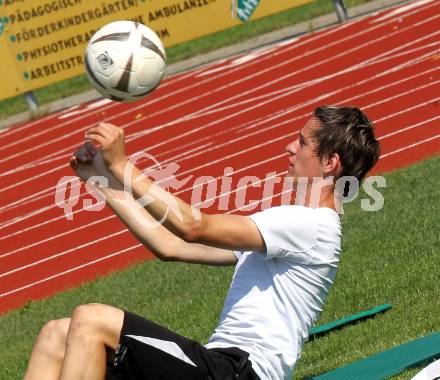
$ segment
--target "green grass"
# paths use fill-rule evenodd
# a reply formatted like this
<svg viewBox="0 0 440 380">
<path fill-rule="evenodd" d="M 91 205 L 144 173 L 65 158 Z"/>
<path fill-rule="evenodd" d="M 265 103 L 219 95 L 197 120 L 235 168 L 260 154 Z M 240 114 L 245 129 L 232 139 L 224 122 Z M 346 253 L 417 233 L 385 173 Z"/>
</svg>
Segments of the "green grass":
<svg viewBox="0 0 440 380">
<path fill-rule="evenodd" d="M 333 12 L 333 6 L 331 0 L 318 0 L 296 8 L 257 20 L 251 23 L 246 23 L 236 27 L 200 38 L 195 40 L 177 45 L 167 49 L 168 64 L 169 64 L 205 53 L 236 43 L 252 38 L 256 36 L 305 21 L 311 20 L 316 17 Z M 83 75 L 39 89 L 34 92 L 38 101 L 41 105 L 92 89 L 85 75 Z M 27 105 L 23 96 L 18 96 L 12 98 L 0 101 L 0 118 L 23 112 L 27 110 Z M 346 7 L 349 7 L 369 2 L 370 0 L 345 0 Z"/>
<path fill-rule="evenodd" d="M 406 341 L 440 330 L 440 322 L 437 299 L 440 292 L 438 277 L 438 223 L 440 191 L 435 174 L 440 170 L 440 155 L 416 165 L 386 175 L 387 189 L 380 189 L 386 199 L 382 211 L 370 213 L 361 210 L 358 201 L 348 205 L 343 220 L 343 254 L 336 281 L 319 324 L 325 323 L 365 309 L 385 303 L 393 303 L 393 309 L 377 317 L 337 331 L 307 343 L 296 371 L 295 379 L 303 379 L 343 365 Z M 2 360 L 0 367 L 0 380 L 21 379 L 34 339 L 46 320 L 68 316 L 77 305 L 92 302 L 106 303 L 138 313 L 191 338 L 206 342 L 215 326 L 234 269 L 149 261 L 38 302 L 31 302 L 24 307 L 0 317 L 0 356 Z M 414 369 L 395 378 L 400 380 L 408 379 L 418 371 Z"/>
</svg>

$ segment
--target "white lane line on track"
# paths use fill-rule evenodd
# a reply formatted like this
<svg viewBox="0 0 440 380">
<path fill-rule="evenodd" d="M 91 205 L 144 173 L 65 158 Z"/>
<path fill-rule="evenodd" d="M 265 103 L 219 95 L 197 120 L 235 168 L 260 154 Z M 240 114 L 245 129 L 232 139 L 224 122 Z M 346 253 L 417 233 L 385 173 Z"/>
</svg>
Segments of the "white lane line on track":
<svg viewBox="0 0 440 380">
<path fill-rule="evenodd" d="M 233 157 L 252 150 L 277 141 L 290 137 L 292 134 L 290 133 L 288 134 L 250 148 L 246 149 L 246 151 L 241 151 L 219 159 L 209 163 L 211 165 Z M 36 224 L 25 229 L 20 230 L 0 238 L 0 241 L 4 239 L 12 237 L 41 226 L 57 220 L 61 220 L 65 217 L 62 214 L 61 216 Z M 175 193 L 175 195 L 180 195 L 184 193 L 193 189 L 193 187 L 189 186 L 186 188 L 182 189 Z M 178 174 L 184 175 L 198 169 L 206 166 L 206 164 L 200 166 Z M 392 115 L 389 115 L 381 119 L 381 121 L 391 118 L 393 116 L 402 114 L 401 110 Z M 396 132 L 395 134 L 400 133 L 408 129 L 413 128 L 413 126 L 409 126 Z M 74 215 L 79 213 L 85 211 L 83 208 L 72 213 Z M 414 105 L 408 109 L 410 110 L 414 110 Z M 433 100 L 429 101 L 424 103 L 425 105 Z M 418 123 L 419 126 L 425 123 Z M 104 202 L 98 202 L 99 205 Z M 0 227 L 1 230 L 4 227 Z"/>
<path fill-rule="evenodd" d="M 400 7 L 396 9 L 394 9 L 390 11 L 381 17 L 373 19 L 371 22 L 373 23 L 380 22 L 399 15 L 407 11 L 421 6 L 432 2 L 434 0 L 420 0 Z"/>
<path fill-rule="evenodd" d="M 246 63 L 252 60 L 259 58 L 264 55 L 268 54 L 277 50 L 279 48 L 275 43 L 274 45 L 266 46 L 262 48 L 257 49 L 233 59 L 228 63 L 209 70 L 203 71 L 197 74 L 196 77 L 202 77 L 217 73 Z M 299 40 L 297 38 L 295 41 Z"/>
<path fill-rule="evenodd" d="M 56 118 L 63 114 L 79 107 L 81 107 L 81 105 L 79 105 L 57 112 L 37 120 L 27 123 L 23 125 L 10 128 L 9 133 L 5 134 L 4 136 L 0 136 L 0 142 L 3 137 L 9 137 L 10 139 L 10 135 L 17 133 L 35 126 L 36 125 L 44 122 L 51 119 Z M 95 110 L 93 105 L 96 103 L 100 104 L 102 102 L 106 102 L 108 99 L 102 98 L 82 105 L 83 106 L 86 107 L 90 105 L 91 114 L 85 115 L 81 115 L 81 117 L 71 120 L 67 123 L 60 125 L 56 126 L 52 129 L 46 129 L 40 133 L 44 133 L 43 134 L 54 129 L 64 128 L 67 125 L 93 115 L 110 109 L 116 107 L 120 106 L 121 104 L 117 102 L 113 102 L 97 111 Z M 175 84 L 180 81 L 192 75 L 202 69 L 203 68 L 196 69 L 187 73 L 180 73 L 173 75 L 169 76 L 165 82 L 160 85 L 161 89 L 165 88 L 170 85 Z M 36 136 L 36 132 L 33 132 L 32 137 Z M 209 63 L 207 66 L 212 65 L 216 63 Z M 149 103 L 145 103 L 144 106 L 150 105 Z"/>
<path fill-rule="evenodd" d="M 333 74 L 328 76 L 306 82 L 264 95 L 262 98 L 272 97 L 272 102 L 274 100 L 273 96 L 278 93 L 283 93 L 282 97 L 289 95 L 291 94 L 286 92 L 293 88 L 300 89 L 311 85 L 315 83 L 318 83 L 331 78 L 357 69 L 366 66 L 368 62 L 373 60 L 375 65 L 378 62 L 374 59 L 366 61 L 359 66 L 360 67 L 352 66 L 352 67 Z M 44 160 L 39 159 L 33 163 L 28 163 L 3 173 L 0 173 L 0 177 L 25 170 L 34 167 L 48 163 L 51 163 L 58 159 L 64 159 L 71 155 L 69 154 L 62 156 Z M 386 53 L 388 54 L 397 49 L 403 48 L 406 46 L 419 42 L 424 39 L 429 38 L 440 33 L 440 31 L 434 33 L 419 39 L 411 41 L 410 43 L 389 51 Z M 250 102 L 254 102 L 260 98 L 258 97 L 244 101 L 238 102 L 230 107 L 235 107 Z M 427 45 L 411 50 L 411 52 L 425 48 L 432 45 L 438 45 L 440 42 L 438 42 L 433 44 Z M 394 58 L 397 56 L 403 55 L 408 53 L 408 50 L 391 57 Z M 131 141 L 135 139 L 133 135 L 129 135 L 126 141 Z M 223 111 L 226 107 L 212 111 L 211 112 Z M 376 58 L 381 56 L 379 54 Z M 358 83 L 354 85 L 360 85 Z M 386 59 L 391 59 L 387 57 Z"/>
<path fill-rule="evenodd" d="M 48 188 L 26 197 L 20 199 L 16 201 L 12 202 L 0 207 L 0 213 L 20 207 L 26 204 L 32 203 L 39 200 L 43 199 L 47 197 L 53 197 L 53 193 L 56 189 L 56 185 L 55 187 Z M 212 142 L 208 142 L 208 143 L 200 145 L 193 149 L 190 149 L 182 153 L 178 154 L 174 157 L 175 159 L 183 157 L 187 154 L 193 153 L 193 152 L 211 147 L 213 144 Z M 86 193 L 82 193 L 79 195 L 83 195 Z M 65 182 L 60 182 L 61 185 Z M 165 163 L 165 161 L 162 162 Z"/>
<path fill-rule="evenodd" d="M 400 65 L 392 69 L 391 71 L 395 71 L 395 70 L 406 66 L 406 64 L 402 64 L 404 65 Z M 195 129 L 194 131 L 194 129 L 188 133 L 194 133 L 198 131 L 199 130 Z M 365 80 L 367 81 L 363 81 L 359 83 L 358 84 L 371 80 L 369 79 Z M 387 72 L 379 74 L 379 76 L 385 75 L 384 74 Z M 429 53 L 426 55 L 424 55 L 429 57 Z M 350 87 L 345 87 L 345 89 L 350 88 Z M 220 121 L 223 121 L 223 119 L 220 119 Z M 172 140 L 174 139 L 170 139 L 168 140 Z M 162 145 L 163 143 L 159 144 Z M 352 87 L 354 86 L 350 86 Z M 341 88 L 340 90 L 342 90 Z M 339 90 L 338 92 L 340 92 Z M 188 134 L 187 132 L 186 134 Z"/>
<path fill-rule="evenodd" d="M 336 75 L 341 75 L 355 70 L 372 63 L 369 61 L 374 61 L 374 65 L 378 62 L 377 58 L 399 49 L 431 37 L 439 33 L 440 32 L 436 32 L 418 39 L 414 40 L 407 44 L 398 47 L 385 53 L 379 55 L 367 61 L 358 65 L 355 65 L 347 69 L 341 71 Z M 319 82 L 321 80 L 329 79 L 335 74 L 320 78 L 298 85 L 301 87 Z M 433 46 L 433 44 L 429 44 L 418 48 L 395 55 L 392 58 L 403 55 L 416 50 L 424 49 L 429 46 Z M 74 145 L 59 151 L 45 156 L 50 157 L 65 151 L 73 149 L 77 145 Z M 35 164 L 42 163 L 49 161 L 50 159 L 46 160 L 39 159 L 30 162 Z M 426 57 L 427 59 L 432 58 L 432 54 L 436 55 L 436 50 L 431 54 L 426 54 L 420 58 Z M 63 158 L 69 156 L 70 152 L 64 156 L 53 157 L 54 160 Z M 135 134 L 131 134 L 133 135 L 128 135 L 128 139 L 131 141 L 136 138 Z M 183 120 L 182 118 L 171 122 L 171 124 L 175 124 Z M 291 88 L 287 87 L 280 92 L 286 91 Z M 405 66 L 399 65 L 397 69 L 403 68 Z M 24 165 L 20 168 L 26 167 L 29 163 Z M 383 61 L 391 58 L 380 59 Z M 188 115 L 182 117 L 184 118 L 188 118 Z M 166 124 L 163 126 L 169 126 L 170 124 Z M 279 92 L 275 92 L 270 96 Z M 158 129 L 162 128 L 160 125 Z M 296 86 L 290 87 L 292 88 Z"/>
<path fill-rule="evenodd" d="M 33 127 L 38 124 L 45 122 L 49 120 L 57 117 L 59 113 L 53 113 L 49 115 L 48 115 L 36 120 L 29 122 L 25 124 L 8 128 L 7 129 L 4 134 L 0 137 L 0 141 L 7 138 L 11 138 L 11 135 L 25 130 Z"/>
<path fill-rule="evenodd" d="M 35 261 L 31 262 L 31 263 L 0 274 L 0 278 L 6 277 L 15 273 L 35 266 L 68 254 L 74 252 L 78 250 L 95 244 L 113 237 L 118 236 L 129 231 L 128 229 L 124 229 L 115 233 L 109 234 L 97 239 L 88 242 L 58 253 L 51 256 L 48 256 L 42 259 Z"/>
<path fill-rule="evenodd" d="M 143 246 L 142 244 L 137 244 L 130 247 L 113 253 L 109 255 L 104 256 L 100 258 L 75 267 L 70 269 L 56 274 L 42 279 L 31 283 L 26 285 L 0 294 L 0 298 L 3 298 L 9 295 L 11 295 L 23 290 L 28 289 L 34 286 L 48 281 L 78 270 L 100 262 L 105 260 L 122 254 Z"/>
<path fill-rule="evenodd" d="M 313 68 L 329 62 L 337 58 L 352 54 L 358 50 L 376 43 L 385 39 L 390 38 L 398 34 L 409 30 L 429 22 L 438 18 L 440 18 L 440 15 L 436 15 L 429 18 L 399 30 L 369 41 L 356 47 L 335 55 L 333 55 L 329 58 L 310 65 L 302 69 L 288 73 L 264 84 L 253 88 L 247 91 L 240 91 L 240 93 L 227 99 L 206 107 L 202 110 L 197 111 L 187 116 L 186 117 L 186 121 L 192 119 L 199 114 L 216 107 L 220 104 L 236 100 L 244 95 L 248 95 L 254 92 L 268 87 L 274 84 Z M 179 119 L 175 121 L 167 123 L 160 127 L 156 127 L 155 130 L 162 129 L 177 124 L 183 120 Z M 271 71 L 278 65 L 274 65 L 273 67 L 259 71 L 258 74 L 254 74 L 254 76 L 259 76 L 262 72 Z M 151 133 L 151 131 L 144 132 L 139 132 L 132 135 L 138 137 Z M 126 124 L 127 127 L 138 122 L 136 121 Z M 353 65 L 356 67 L 363 63 Z M 252 75 L 247 77 L 247 79 L 253 77 Z M 259 104 L 258 107 L 262 105 Z M 265 103 L 271 102 L 269 101 Z M 242 113 L 247 111 L 243 111 Z"/>
<path fill-rule="evenodd" d="M 192 121 L 196 117 L 203 117 L 214 113 L 232 108 L 257 100 L 267 98 L 269 94 L 272 98 L 275 95 L 281 94 L 280 98 L 284 96 L 291 95 L 291 91 L 295 92 L 314 84 L 320 83 L 324 80 L 328 80 L 344 74 L 350 73 L 364 68 L 373 65 L 415 52 L 424 49 L 440 44 L 437 42 L 405 51 L 404 48 L 440 34 L 440 30 L 423 37 L 414 40 L 407 44 L 400 46 L 371 58 L 365 61 L 360 62 L 349 67 L 336 72 L 301 83 L 297 84 L 266 94 L 256 97 L 251 96 L 247 99 L 240 101 L 235 101 L 251 94 L 265 85 L 241 92 L 234 97 L 226 99 L 208 106 L 190 115 Z M 309 70 L 324 63 L 328 63 L 337 55 L 317 64 L 309 65 L 304 68 L 288 74 L 284 76 L 289 77 Z M 387 56 L 396 50 L 398 54 Z M 219 108 L 218 106 L 227 103 L 232 103 Z M 340 55 L 355 52 L 350 50 Z M 428 55 L 435 55 L 437 49 Z M 278 78 L 287 79 L 283 76 Z M 273 80 L 270 85 L 275 83 Z"/>
<path fill-rule="evenodd" d="M 261 147 L 266 146 L 272 143 L 286 138 L 286 136 L 282 136 L 270 140 L 247 149 L 224 156 L 216 160 L 210 162 L 209 165 L 210 165 L 232 158 L 249 151 L 254 150 Z M 0 237 L 0 241 L 6 239 L 7 237 L 14 236 L 25 231 L 28 231 L 37 227 L 48 224 L 48 223 L 59 220 L 63 220 L 65 218 L 64 214 L 59 216 L 34 225 L 8 235 Z M 84 211 L 84 209 L 71 212 L 73 216 L 79 213 Z M 206 166 L 208 166 L 204 164 L 191 170 L 197 170 Z M 101 205 L 104 202 L 100 201 L 94 205 Z M 18 221 L 14 221 L 7 225 L 11 225 L 17 223 Z M 19 220 L 20 221 L 27 219 L 27 217 L 25 217 Z M 176 192 L 176 196 L 177 195 L 184 191 Z M 49 206 L 53 208 L 58 207 L 55 205 Z M 4 226 L 0 226 L 0 230 L 6 227 Z M 189 191 L 190 187 L 185 190 L 185 191 Z M 181 172 L 179 175 L 183 175 Z"/>
<path fill-rule="evenodd" d="M 234 85 L 263 74 L 274 69 L 274 68 L 283 66 L 301 58 L 322 50 L 327 49 L 331 46 L 346 42 L 346 41 L 374 30 L 390 23 L 392 20 L 386 22 L 367 29 L 365 29 L 360 32 L 353 34 L 341 39 L 338 39 L 334 42 L 314 50 L 309 51 L 290 60 L 285 60 L 279 64 L 274 66 L 269 69 L 260 70 L 255 74 L 251 74 L 250 76 L 246 76 L 237 81 L 231 83 L 225 86 L 222 86 L 209 93 L 208 95 L 223 89 L 228 88 Z M 108 122 L 116 118 L 139 109 L 144 108 L 160 100 L 159 98 L 149 102 L 112 116 L 106 120 Z M 194 98 L 192 98 L 173 106 L 163 110 L 163 112 L 158 112 L 149 114 L 148 118 L 164 112 L 168 112 L 183 104 L 194 102 Z M 197 87 L 201 83 L 197 83 L 194 85 L 185 87 L 171 94 L 165 94 L 162 98 L 167 98 L 173 94 L 185 91 L 193 87 Z M 73 133 L 67 134 L 55 140 L 61 140 L 74 134 L 87 129 L 94 124 L 91 124 L 83 127 Z M 248 66 L 246 64 L 241 67 L 213 78 L 216 79 L 222 76 L 227 75 L 237 70 L 242 70 Z M 408 28 L 431 21 L 431 18 L 415 24 L 413 24 Z M 419 9 L 406 15 L 403 17 L 408 17 L 414 13 L 420 12 L 426 9 Z M 61 127 L 58 126 L 42 131 L 42 133 Z M 303 40 L 304 44 L 306 44 L 312 40 L 312 38 Z M 292 49 L 298 48 L 297 47 L 302 44 L 292 44 Z M 407 30 L 402 28 L 401 30 L 390 34 L 392 35 Z M 316 40 L 325 35 L 326 33 L 318 34 Z M 39 145 L 37 143 L 31 150 L 39 149 Z M 264 57 L 256 62 L 260 64 Z M 335 31 L 331 30 L 327 33 L 330 34 Z M 82 117 L 72 120 L 72 122 L 82 118 Z M 8 160 L 0 160 L 1 163 Z M 42 146 L 46 146 L 46 144 L 39 144 Z M 198 97 L 200 98 L 206 96 L 204 95 Z M 251 64 L 256 61 L 250 61 Z M 284 49 L 283 53 L 288 49 Z M 140 121 L 146 118 L 141 118 Z M 101 110 L 98 112 L 102 112 L 102 108 Z M 435 20 L 436 16 L 433 17 Z M 208 82 L 212 80 L 207 80 Z"/>
<path fill-rule="evenodd" d="M 378 140 L 383 140 L 390 137 L 394 136 L 397 134 L 403 133 L 409 130 L 411 130 L 420 126 L 437 120 L 440 119 L 440 116 L 438 116 L 420 122 L 407 127 L 403 128 L 398 131 L 392 132 L 382 136 L 378 137 Z"/>
<path fill-rule="evenodd" d="M 69 112 L 64 113 L 59 116 L 58 115 L 58 120 L 63 120 L 67 118 L 81 114 L 100 107 L 105 106 L 112 103 L 112 100 L 105 98 L 102 99 L 98 101 L 94 102 L 93 102 L 83 108 L 70 110 Z"/>
<path fill-rule="evenodd" d="M 384 154 L 379 158 L 382 159 L 402 152 L 412 148 L 434 140 L 440 138 L 440 134 L 428 138 L 409 145 L 400 148 L 391 152 Z M 252 206 L 256 206 L 266 200 L 273 199 L 279 196 L 284 194 L 291 193 L 291 190 L 287 190 L 274 194 L 274 195 L 263 198 L 260 200 L 252 202 L 245 206 L 228 211 L 226 214 L 231 214 L 244 209 L 248 209 Z M 279 174 L 280 176 L 288 173 L 286 171 Z"/>
<path fill-rule="evenodd" d="M 30 263 L 6 272 L 0 274 L 0 278 L 8 276 L 18 272 L 55 259 L 89 246 L 114 237 L 126 232 L 131 232 L 126 228 L 125 228 L 116 232 L 74 247 L 36 261 Z M 204 204 L 204 203 L 214 201 L 222 197 L 231 195 L 245 189 L 259 185 L 271 179 L 278 177 L 287 173 L 286 171 L 282 173 L 276 173 L 270 176 L 266 176 L 264 179 L 255 181 L 227 192 L 222 193 L 213 197 L 192 205 L 194 207 L 198 207 Z M 0 255 L 0 258 L 10 256 L 13 252 L 10 252 Z M 212 180 L 200 185 L 200 187 L 214 181 Z M 276 157 L 277 158 L 287 155 L 283 154 Z M 34 244 L 32 246 L 34 247 L 38 244 Z M 269 159 L 274 160 L 275 158 Z M 109 217 L 105 219 L 111 218 Z"/>
<path fill-rule="evenodd" d="M 403 110 L 400 110 L 392 114 L 387 115 L 374 121 L 375 125 L 379 124 L 378 123 L 393 117 L 412 111 L 416 109 L 430 104 L 436 101 L 440 101 L 440 96 L 436 98 L 430 99 L 426 101 L 409 107 Z M 399 129 L 395 132 L 391 132 L 396 134 L 403 129 Z"/>
<path fill-rule="evenodd" d="M 66 219 L 64 215 L 59 215 L 61 216 L 35 224 L 20 230 L 4 236 L 0 237 L 0 241 L 11 237 L 16 236 L 34 229 L 55 221 Z M 261 163 L 258 162 L 235 171 L 232 174 L 240 172 L 259 165 Z M 179 195 L 191 189 L 193 187 L 189 187 L 179 191 L 174 194 Z M 73 212 L 72 215 L 77 214 L 86 210 L 82 209 Z M 262 163 L 269 162 L 270 160 L 264 160 L 260 162 Z M 226 160 L 230 157 L 225 157 Z M 272 142 L 268 142 L 269 145 Z M 99 202 L 100 205 L 103 202 Z M 112 218 L 116 216 L 112 215 Z M 221 177 L 220 175 L 217 179 Z"/>
<path fill-rule="evenodd" d="M 113 214 L 109 216 L 98 220 L 67 231 L 50 237 L 20 248 L 7 252 L 0 254 L 0 259 L 23 251 L 27 249 L 32 248 L 36 246 L 55 239 L 56 238 L 62 237 L 75 232 L 96 224 L 116 218 L 116 215 Z M 269 158 L 261 161 L 259 161 L 245 167 L 235 170 L 230 173 L 231 176 L 258 166 L 265 164 L 283 157 L 287 156 L 287 153 L 283 153 Z M 212 180 L 205 182 L 208 183 L 220 180 L 224 176 L 218 176 Z M 205 184 L 199 184 L 201 185 L 191 187 L 195 189 L 202 186 Z M 176 193 L 175 195 L 180 195 Z"/>
<path fill-rule="evenodd" d="M 17 167 L 17 168 L 1 173 L 0 172 L 0 177 L 4 177 L 9 175 L 14 174 L 30 169 L 47 164 L 52 163 L 57 160 L 64 160 L 65 162 L 71 157 L 73 153 L 68 153 L 70 154 L 63 155 L 59 157 L 56 157 L 45 160 L 40 161 L 40 160 L 25 164 Z M 201 149 L 210 145 L 212 145 L 212 143 L 208 143 L 196 149 Z M 128 142 L 129 138 L 129 136 L 127 136 L 126 140 L 126 144 Z M 0 210 L 2 210 L 2 207 L 0 207 Z"/>
<path fill-rule="evenodd" d="M 205 84 L 219 78 L 230 74 L 229 72 L 221 75 L 212 77 L 202 81 L 195 81 L 195 83 L 175 91 L 170 94 L 165 94 L 158 98 L 152 100 L 146 103 L 116 114 L 106 121 L 110 121 L 116 118 L 149 106 L 173 95 L 181 93 Z M 97 114 L 110 108 L 110 106 L 106 106 L 99 110 L 86 115 L 83 115 L 79 117 L 61 124 L 61 125 L 51 127 L 39 132 L 33 134 L 27 138 L 16 141 L 12 144 L 18 144 L 53 130 L 61 128 L 87 117 Z M 330 30 L 327 32 L 317 35 L 298 44 L 300 46 L 312 42 L 337 31 L 337 27 L 335 30 Z M 248 66 L 245 64 L 240 67 L 232 71 L 233 72 L 243 70 Z M 293 45 L 292 47 L 284 49 L 283 53 L 298 47 L 297 45 Z M 0 151 L 5 148 L 11 146 L 11 142 L 10 144 L 5 144 L 0 147 Z M 194 71 L 185 76 L 186 77 L 193 75 Z M 250 65 L 256 64 L 256 62 L 250 62 Z M 33 125 L 40 121 L 29 123 Z M 117 102 L 114 106 L 120 105 Z M 91 124 L 86 127 L 88 128 L 93 124 Z M 189 102 L 185 102 L 181 104 L 186 104 Z M 356 20 L 356 22 L 360 22 L 360 20 Z M 199 70 L 195 70 L 197 73 Z M 17 132 L 20 129 L 16 129 Z"/>
<path fill-rule="evenodd" d="M 20 216 L 18 216 L 6 221 L 2 221 L 0 224 L 0 229 L 2 229 L 27 219 L 45 212 L 46 211 L 52 209 L 53 207 L 51 204 L 50 206 L 46 206 L 29 212 L 24 219 Z"/>
<path fill-rule="evenodd" d="M 421 90 L 435 85 L 440 83 L 440 78 L 439 80 L 433 81 L 429 83 L 415 88 L 404 93 L 404 96 L 409 95 L 413 93 Z M 372 103 L 365 107 L 365 106 L 362 108 L 371 108 L 384 103 L 383 99 L 382 101 L 379 101 Z M 390 97 L 386 100 L 387 102 L 398 98 L 402 95 L 398 94 L 391 97 Z"/>
<path fill-rule="evenodd" d="M 15 254 L 19 253 L 30 248 L 33 248 L 39 245 L 67 235 L 77 231 L 79 231 L 97 224 L 99 224 L 115 217 L 112 215 L 107 217 L 99 219 L 95 221 L 75 228 L 56 235 L 53 235 L 48 238 L 35 242 L 26 246 L 15 249 L 11 251 L 0 254 L 0 259 Z"/>
<path fill-rule="evenodd" d="M 58 273 L 57 274 L 43 279 L 12 290 L 8 291 L 4 293 L 0 294 L 0 299 L 7 296 L 29 288 L 39 284 L 64 275 L 85 267 L 89 266 L 104 260 L 118 255 L 139 247 L 143 246 L 142 244 L 138 244 L 125 249 L 103 257 L 86 263 L 81 265 L 62 272 Z M 430 141 L 440 138 L 440 134 L 431 137 L 417 142 L 401 148 L 397 150 L 393 151 L 381 156 L 381 159 L 395 154 L 406 150 Z M 285 193 L 290 193 L 290 189 L 273 195 L 269 197 L 259 200 L 257 204 L 265 200 L 272 199 L 276 197 Z M 242 207 L 241 209 L 252 207 L 252 201 L 251 203 Z M 235 209 L 226 213 L 230 214 L 240 210 L 240 209 Z M 287 173 L 285 172 L 279 174 L 282 175 Z"/>
<path fill-rule="evenodd" d="M 43 177 L 48 174 L 58 171 L 58 170 L 68 168 L 68 164 L 63 164 L 46 171 L 42 173 L 40 173 L 32 177 L 19 181 L 14 184 L 0 189 L 0 193 L 11 190 L 17 187 L 17 186 L 25 184 L 30 182 L 35 179 L 37 179 Z"/>
<path fill-rule="evenodd" d="M 46 197 L 47 196 L 53 196 L 53 191 L 57 188 L 53 187 L 50 187 L 37 192 L 28 196 L 19 199 L 15 201 L 0 207 L 0 214 L 5 211 L 19 207 L 22 205 L 33 203 L 35 201 L 40 200 Z"/>
<path fill-rule="evenodd" d="M 414 92 L 421 88 L 416 88 L 414 89 L 409 90 L 411 91 L 403 92 L 401 93 L 396 96 L 389 98 L 385 98 L 387 99 L 362 107 L 365 109 L 382 103 L 385 101 L 387 102 L 394 98 L 396 98 Z M 256 134 L 267 131 L 268 130 L 273 129 L 282 125 L 286 124 L 286 122 L 281 122 L 283 123 L 273 125 L 267 128 L 260 129 Z M 385 87 L 389 87 L 394 84 L 401 81 L 394 82 L 391 84 L 386 85 L 381 88 L 376 88 L 370 92 L 372 93 L 376 92 L 380 90 Z M 255 134 L 256 133 L 252 133 L 245 136 L 244 137 L 248 137 Z M 231 141 L 227 143 L 230 144 L 237 141 L 237 139 Z M 431 81 L 429 85 L 435 84 L 436 83 Z M 368 94 L 369 93 L 364 93 L 360 96 L 364 96 Z M 407 80 L 410 77 L 406 77 L 403 81 Z M 328 94 L 327 93 L 324 97 L 324 98 L 328 96 Z M 216 149 L 220 147 L 221 146 L 216 146 Z M 24 220 L 22 219 L 24 218 L 17 220 L 18 221 Z M 179 173 L 179 175 L 183 175 L 183 173 Z M 421 86 L 422 88 L 426 87 L 426 85 L 425 86 Z M 296 106 L 294 107 L 301 108 L 297 106 Z M 359 96 L 355 96 L 354 98 L 355 98 Z M 238 139 L 242 139 L 243 137 L 242 137 Z M 27 220 L 27 217 L 23 217 L 26 218 Z M 194 156 L 193 154 L 192 157 Z M 188 156 L 187 159 L 189 158 Z M 210 164 L 209 162 L 208 165 Z M 54 207 L 56 206 L 51 206 Z"/>
<path fill-rule="evenodd" d="M 414 143 L 400 148 L 388 153 L 382 155 L 380 158 L 381 159 L 397 154 L 409 149 L 434 140 L 440 138 L 440 134 L 438 134 L 436 135 L 431 137 Z"/>
</svg>

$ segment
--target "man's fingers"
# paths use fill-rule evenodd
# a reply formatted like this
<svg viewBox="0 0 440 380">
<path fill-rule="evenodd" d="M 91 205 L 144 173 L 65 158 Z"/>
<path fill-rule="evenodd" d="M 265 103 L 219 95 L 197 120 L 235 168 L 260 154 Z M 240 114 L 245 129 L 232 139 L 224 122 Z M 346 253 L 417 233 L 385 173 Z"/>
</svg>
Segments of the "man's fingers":
<svg viewBox="0 0 440 380">
<path fill-rule="evenodd" d="M 110 133 L 120 130 L 118 129 L 120 128 L 112 124 L 104 122 L 102 122 L 97 126 L 102 128 Z"/>
<path fill-rule="evenodd" d="M 98 127 L 103 129 L 102 130 L 110 136 L 114 138 L 119 138 L 124 137 L 124 131 L 123 129 L 112 124 L 103 122 L 104 123 L 100 123 Z"/>
<path fill-rule="evenodd" d="M 97 126 L 91 128 L 86 131 L 85 136 L 88 139 L 92 139 L 100 143 L 102 148 L 106 149 L 113 145 L 114 143 L 119 141 L 121 138 L 124 139 L 124 131 L 120 128 L 108 123 L 101 123 Z"/>
<path fill-rule="evenodd" d="M 107 138 L 111 136 L 111 135 L 107 129 L 102 127 L 100 124 L 99 126 L 90 128 L 86 131 L 86 135 L 90 133 L 95 133 L 100 135 L 104 138 Z"/>
<path fill-rule="evenodd" d="M 119 128 L 111 124 L 101 122 L 103 123 L 100 123 L 95 127 L 90 128 L 89 131 L 98 131 L 102 133 L 107 136 L 111 136 L 114 132 L 115 130 L 116 132 Z"/>
<path fill-rule="evenodd" d="M 97 143 L 103 148 L 105 149 L 108 148 L 109 143 L 107 139 L 102 134 L 94 132 L 87 132 L 85 136 L 88 139 L 93 141 Z"/>
</svg>

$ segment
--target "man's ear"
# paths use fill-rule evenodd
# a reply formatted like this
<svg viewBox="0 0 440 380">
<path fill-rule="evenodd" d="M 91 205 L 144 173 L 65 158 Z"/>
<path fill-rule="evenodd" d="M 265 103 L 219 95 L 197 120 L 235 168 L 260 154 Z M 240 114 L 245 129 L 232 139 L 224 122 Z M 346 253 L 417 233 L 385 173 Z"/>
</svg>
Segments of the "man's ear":
<svg viewBox="0 0 440 380">
<path fill-rule="evenodd" d="M 336 178 L 340 176 L 342 172 L 342 165 L 339 154 L 337 153 L 333 153 L 322 159 L 323 171 L 324 177 L 332 175 L 336 177 Z"/>
</svg>

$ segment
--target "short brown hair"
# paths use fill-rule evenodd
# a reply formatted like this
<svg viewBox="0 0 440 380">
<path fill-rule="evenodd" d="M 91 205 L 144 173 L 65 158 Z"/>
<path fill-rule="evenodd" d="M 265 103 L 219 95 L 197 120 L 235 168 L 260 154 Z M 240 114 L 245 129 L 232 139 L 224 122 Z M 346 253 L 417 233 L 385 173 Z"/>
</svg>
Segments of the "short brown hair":
<svg viewBox="0 0 440 380">
<path fill-rule="evenodd" d="M 380 155 L 380 147 L 378 142 L 375 137 L 373 124 L 362 111 L 357 108 L 353 107 L 322 106 L 315 109 L 314 116 L 319 122 L 322 125 L 314 130 L 314 138 L 318 141 L 316 152 L 320 158 L 328 157 L 336 152 L 339 155 L 342 166 L 342 172 L 341 176 L 355 176 L 360 182 L 376 163 Z"/>
</svg>

